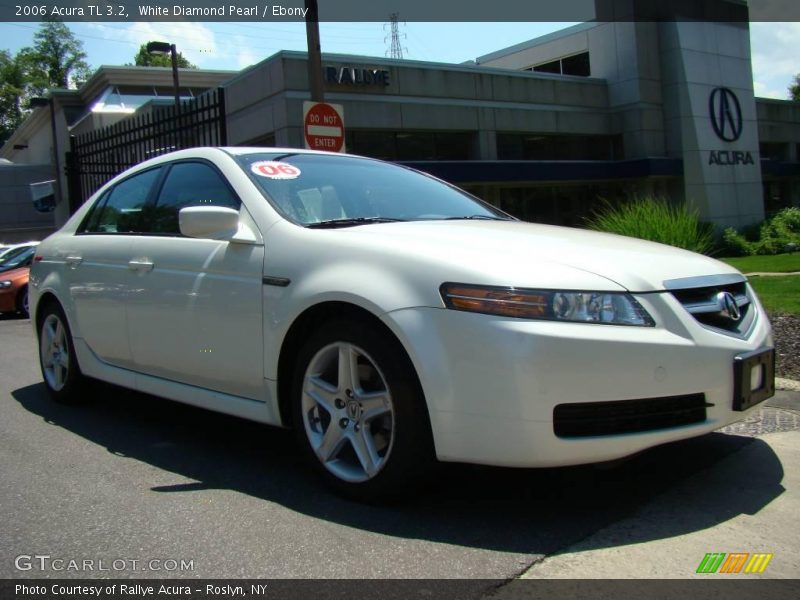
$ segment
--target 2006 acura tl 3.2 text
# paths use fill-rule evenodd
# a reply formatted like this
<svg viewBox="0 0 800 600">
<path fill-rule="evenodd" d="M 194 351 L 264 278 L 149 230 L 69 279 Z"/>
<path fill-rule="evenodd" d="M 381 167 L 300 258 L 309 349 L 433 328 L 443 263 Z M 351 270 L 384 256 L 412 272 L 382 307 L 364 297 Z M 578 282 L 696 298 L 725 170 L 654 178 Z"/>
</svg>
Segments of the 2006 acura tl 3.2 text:
<svg viewBox="0 0 800 600">
<path fill-rule="evenodd" d="M 520 222 L 458 189 L 418 172 L 371 159 L 290 149 L 202 148 L 175 152 L 143 163 L 110 180 L 56 233 L 39 245 L 30 276 L 30 310 L 39 341 L 42 372 L 49 392 L 59 401 L 76 400 L 87 377 L 270 424 L 292 426 L 312 464 L 340 492 L 363 498 L 399 491 L 436 460 L 522 467 L 567 465 L 615 459 L 663 443 L 704 434 L 745 416 L 748 409 L 773 394 L 774 356 L 770 324 L 751 287 L 739 272 L 713 259 L 662 245 L 610 235 Z"/>
</svg>

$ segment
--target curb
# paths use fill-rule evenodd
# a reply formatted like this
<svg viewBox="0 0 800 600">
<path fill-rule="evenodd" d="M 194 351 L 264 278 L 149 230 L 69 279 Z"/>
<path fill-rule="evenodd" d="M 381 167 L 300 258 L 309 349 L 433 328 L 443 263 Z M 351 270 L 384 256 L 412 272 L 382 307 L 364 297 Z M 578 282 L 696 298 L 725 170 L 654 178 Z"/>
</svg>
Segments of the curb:
<svg viewBox="0 0 800 600">
<path fill-rule="evenodd" d="M 800 392 L 800 381 L 776 377 L 775 384 L 776 390 Z"/>
</svg>

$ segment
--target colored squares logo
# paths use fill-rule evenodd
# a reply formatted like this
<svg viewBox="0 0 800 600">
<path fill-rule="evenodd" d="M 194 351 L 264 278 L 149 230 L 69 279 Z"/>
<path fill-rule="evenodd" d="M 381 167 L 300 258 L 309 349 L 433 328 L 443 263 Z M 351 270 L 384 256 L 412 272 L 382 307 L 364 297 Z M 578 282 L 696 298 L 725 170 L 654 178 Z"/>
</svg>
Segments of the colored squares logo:
<svg viewBox="0 0 800 600">
<path fill-rule="evenodd" d="M 696 573 L 713 574 L 719 573 L 728 574 L 737 574 L 741 573 L 750 574 L 759 574 L 764 572 L 767 566 L 773 557 L 773 553 L 707 553 L 702 560 L 697 568 Z"/>
</svg>

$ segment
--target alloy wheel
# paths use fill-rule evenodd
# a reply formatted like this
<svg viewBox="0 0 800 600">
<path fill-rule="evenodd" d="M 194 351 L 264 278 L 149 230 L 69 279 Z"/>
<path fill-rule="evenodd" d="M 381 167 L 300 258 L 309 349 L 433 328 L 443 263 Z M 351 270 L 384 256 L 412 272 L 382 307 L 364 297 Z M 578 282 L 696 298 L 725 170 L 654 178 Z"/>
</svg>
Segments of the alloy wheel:
<svg viewBox="0 0 800 600">
<path fill-rule="evenodd" d="M 394 410 L 391 393 L 385 377 L 376 363 L 364 350 L 349 342 L 337 342 L 321 348 L 311 359 L 304 375 L 301 405 L 305 433 L 316 456 L 326 469 L 339 479 L 350 482 L 362 482 L 374 478 L 385 465 L 391 453 L 394 440 Z"/>
<path fill-rule="evenodd" d="M 68 380 L 69 370 L 69 346 L 66 328 L 57 314 L 49 314 L 44 321 L 41 332 L 40 347 L 40 356 L 43 372 L 47 385 L 53 390 L 57 392 L 63 388 Z"/>
</svg>

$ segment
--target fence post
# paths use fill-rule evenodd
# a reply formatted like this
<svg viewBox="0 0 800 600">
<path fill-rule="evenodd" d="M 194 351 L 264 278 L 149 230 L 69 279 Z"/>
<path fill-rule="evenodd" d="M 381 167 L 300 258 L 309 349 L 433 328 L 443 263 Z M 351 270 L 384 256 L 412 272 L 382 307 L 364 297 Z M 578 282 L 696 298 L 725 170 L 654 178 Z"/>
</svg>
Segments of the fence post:
<svg viewBox="0 0 800 600">
<path fill-rule="evenodd" d="M 225 97 L 225 89 L 222 87 L 218 87 L 217 90 L 218 119 L 219 127 L 219 146 L 225 146 L 228 144 L 227 135 L 227 119 Z"/>
<path fill-rule="evenodd" d="M 67 180 L 67 189 L 69 213 L 71 215 L 75 213 L 85 200 L 82 196 L 81 175 L 75 136 L 70 136 L 70 151 L 66 152 L 66 163 L 65 167 Z"/>
</svg>

